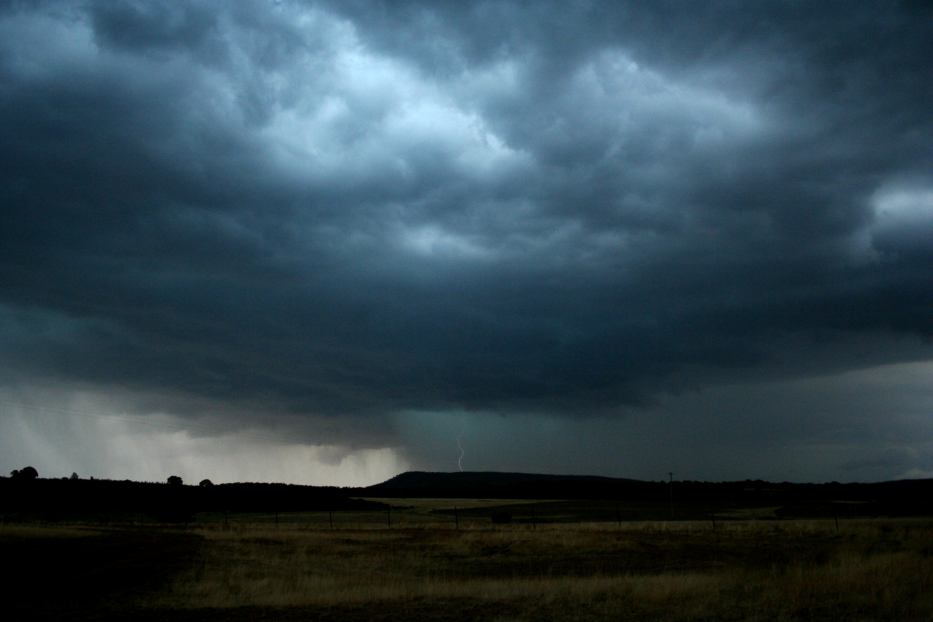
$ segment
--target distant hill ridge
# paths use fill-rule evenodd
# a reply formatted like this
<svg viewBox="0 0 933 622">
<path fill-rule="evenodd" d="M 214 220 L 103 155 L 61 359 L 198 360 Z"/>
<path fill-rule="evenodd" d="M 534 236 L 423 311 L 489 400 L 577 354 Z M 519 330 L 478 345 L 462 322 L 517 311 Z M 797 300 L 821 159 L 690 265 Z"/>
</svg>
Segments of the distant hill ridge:
<svg viewBox="0 0 933 622">
<path fill-rule="evenodd" d="M 586 475 L 561 475 L 483 471 L 471 472 L 436 472 L 410 471 L 398 475 L 382 483 L 363 489 L 367 495 L 393 497 L 416 496 L 512 498 L 576 498 L 609 495 L 653 485 L 651 483 L 628 479 Z"/>
<path fill-rule="evenodd" d="M 511 472 L 482 471 L 444 472 L 408 471 L 395 476 L 384 482 L 370 487 L 418 487 L 442 485 L 447 486 L 471 486 L 475 485 L 494 486 L 503 486 L 518 483 L 589 483 L 634 482 L 639 480 L 588 475 L 566 475 Z"/>
<path fill-rule="evenodd" d="M 198 512 L 281 512 L 383 511 L 388 506 L 376 499 L 422 498 L 543 500 L 579 503 L 599 502 L 613 516 L 652 516 L 652 520 L 668 518 L 707 518 L 712 511 L 723 512 L 746 508 L 775 508 L 774 517 L 933 516 L 933 478 L 870 483 L 798 483 L 755 480 L 716 482 L 694 481 L 647 481 L 599 476 L 488 472 L 432 472 L 414 471 L 401 474 L 374 486 L 346 488 L 260 483 L 238 483 L 207 486 L 185 486 L 181 484 L 125 481 L 0 477 L 0 521 L 13 518 L 59 520 L 98 516 L 133 518 L 142 515 L 162 520 L 185 521 Z"/>
<path fill-rule="evenodd" d="M 446 498 L 604 500 L 629 504 L 645 504 L 667 508 L 673 504 L 679 507 L 710 508 L 779 506 L 791 508 L 794 513 L 832 515 L 844 502 L 848 513 L 899 515 L 933 515 L 933 479 L 906 480 L 872 483 L 799 483 L 752 480 L 723 482 L 685 481 L 649 481 L 599 476 L 488 472 L 433 472 L 413 471 L 400 474 L 382 483 L 357 490 L 359 495 L 371 498 Z"/>
</svg>

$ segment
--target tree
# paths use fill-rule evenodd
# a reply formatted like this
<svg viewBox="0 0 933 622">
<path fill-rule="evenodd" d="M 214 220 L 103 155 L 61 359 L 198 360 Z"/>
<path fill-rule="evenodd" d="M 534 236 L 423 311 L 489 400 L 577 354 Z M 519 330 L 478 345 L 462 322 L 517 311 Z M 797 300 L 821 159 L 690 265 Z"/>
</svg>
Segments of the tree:
<svg viewBox="0 0 933 622">
<path fill-rule="evenodd" d="M 213 485 L 212 481 L 209 479 L 204 479 L 199 482 L 199 486 L 203 488 L 212 487 Z"/>
<path fill-rule="evenodd" d="M 38 472 L 33 466 L 27 466 L 22 469 L 18 470 L 14 469 L 11 473 L 11 478 L 26 481 L 30 480 L 34 480 L 38 478 Z"/>
<path fill-rule="evenodd" d="M 79 478 L 78 474 L 75 472 L 73 472 L 70 477 L 71 480 L 78 480 Z"/>
<path fill-rule="evenodd" d="M 182 478 L 176 475 L 172 475 L 167 478 L 167 484 L 175 486 L 182 486 L 183 482 Z"/>
</svg>

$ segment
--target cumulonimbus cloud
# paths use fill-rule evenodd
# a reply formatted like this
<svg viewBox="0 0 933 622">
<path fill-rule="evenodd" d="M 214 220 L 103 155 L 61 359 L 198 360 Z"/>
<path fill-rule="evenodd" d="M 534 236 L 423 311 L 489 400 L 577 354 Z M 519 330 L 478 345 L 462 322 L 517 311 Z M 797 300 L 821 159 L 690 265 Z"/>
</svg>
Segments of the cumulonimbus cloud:
<svg viewBox="0 0 933 622">
<path fill-rule="evenodd" d="M 605 414 L 726 379 L 775 377 L 930 358 L 930 169 L 930 16 L 917 6 L 862 3 L 858 8 L 766 6 L 763 20 L 716 3 L 697 8 L 631 4 L 522 6 L 504 3 L 375 7 L 369 3 L 89 4 L 15 4 L 0 11 L 0 358 L 6 383 L 54 379 L 183 399 L 261 407 L 267 413 L 383 416 L 414 410 L 473 410 L 557 415 Z M 882 345 L 851 361 L 840 346 L 854 339 Z"/>
</svg>

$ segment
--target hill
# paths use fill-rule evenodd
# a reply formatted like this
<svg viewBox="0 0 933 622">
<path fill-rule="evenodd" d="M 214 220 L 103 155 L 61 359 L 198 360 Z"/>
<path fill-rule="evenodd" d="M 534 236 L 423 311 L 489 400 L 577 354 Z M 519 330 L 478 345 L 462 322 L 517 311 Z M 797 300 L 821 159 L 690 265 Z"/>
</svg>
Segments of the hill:
<svg viewBox="0 0 933 622">
<path fill-rule="evenodd" d="M 561 502 L 561 512 L 580 516 L 600 513 L 635 519 L 702 518 L 712 513 L 740 517 L 749 509 L 766 509 L 769 517 L 933 516 L 933 479 L 869 483 L 837 483 L 807 484 L 750 480 L 730 482 L 648 481 L 595 476 L 486 472 L 406 472 L 376 485 L 360 488 L 343 488 L 251 483 L 220 484 L 206 487 L 128 481 L 0 478 L 0 516 L 4 519 L 35 518 L 43 520 L 69 520 L 104 517 L 108 519 L 148 517 L 159 520 L 186 521 L 199 512 L 254 512 L 381 511 L 387 507 L 370 499 L 496 499 Z"/>
<path fill-rule="evenodd" d="M 379 484 L 358 490 L 360 496 L 384 498 L 441 498 L 585 500 L 611 502 L 613 506 L 641 508 L 640 513 L 661 518 L 669 516 L 676 510 L 677 517 L 702 517 L 709 513 L 751 508 L 775 508 L 775 516 L 792 517 L 933 515 L 933 479 L 905 480 L 876 483 L 777 483 L 755 480 L 723 482 L 675 481 L 645 481 L 610 477 L 487 472 L 456 472 L 450 473 L 406 472 Z"/>
<path fill-rule="evenodd" d="M 645 492 L 655 484 L 635 480 L 597 476 L 566 475 L 490 472 L 451 472 L 447 473 L 414 471 L 400 474 L 382 483 L 362 489 L 366 496 L 387 497 L 485 498 L 538 499 L 614 498 L 622 493 Z"/>
</svg>

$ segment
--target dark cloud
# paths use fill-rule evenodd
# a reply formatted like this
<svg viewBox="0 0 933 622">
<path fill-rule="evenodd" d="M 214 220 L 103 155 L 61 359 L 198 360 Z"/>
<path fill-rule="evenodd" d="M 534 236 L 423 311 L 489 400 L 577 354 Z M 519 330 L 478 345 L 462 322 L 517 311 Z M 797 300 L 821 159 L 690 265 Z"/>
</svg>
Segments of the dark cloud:
<svg viewBox="0 0 933 622">
<path fill-rule="evenodd" d="M 789 4 L 683 3 L 249 3 L 72 3 L 13 3 L 0 13 L 0 359 L 4 384 L 61 382 L 135 393 L 146 407 L 189 416 L 222 405 L 245 426 L 273 415 L 365 415 L 388 434 L 398 413 L 436 410 L 598 417 L 663 404 L 667 396 L 724 383 L 757 382 L 929 359 L 933 297 L 933 128 L 929 113 L 932 15 L 921 3 Z M 853 358 L 851 343 L 871 344 Z"/>
</svg>

